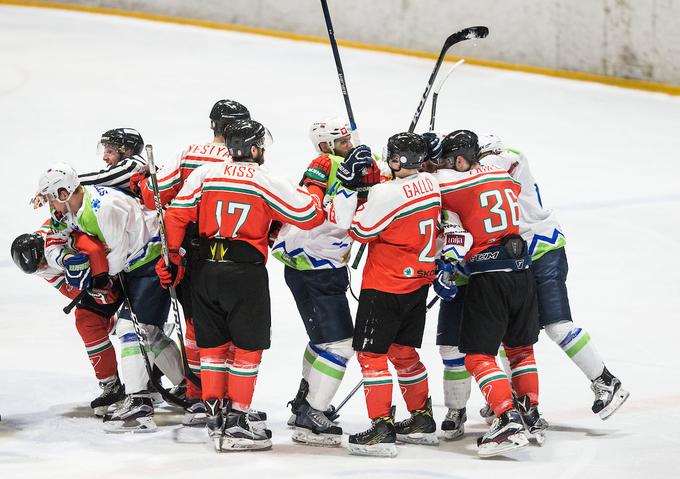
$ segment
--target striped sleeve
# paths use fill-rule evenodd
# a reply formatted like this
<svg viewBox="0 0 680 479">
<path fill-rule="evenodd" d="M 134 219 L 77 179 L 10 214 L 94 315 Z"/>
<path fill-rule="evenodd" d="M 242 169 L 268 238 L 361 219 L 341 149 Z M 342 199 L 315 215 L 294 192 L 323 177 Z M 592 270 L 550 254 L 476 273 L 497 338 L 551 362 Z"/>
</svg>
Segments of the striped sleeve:
<svg viewBox="0 0 680 479">
<path fill-rule="evenodd" d="M 157 178 L 161 205 L 168 205 L 178 194 L 183 186 L 181 171 L 182 160 L 189 149 L 185 149 L 170 161 L 159 167 L 157 174 Z M 150 209 L 155 209 L 155 203 L 151 180 L 150 178 L 141 185 L 142 200 L 145 206 Z"/>
<path fill-rule="evenodd" d="M 292 224 L 303 230 L 308 230 L 320 225 L 325 219 L 324 212 L 318 198 L 310 193 L 305 187 L 296 187 L 286 180 L 265 175 L 259 175 L 258 178 L 263 180 L 253 184 L 270 209 L 272 219 L 287 223 Z"/>
<path fill-rule="evenodd" d="M 129 181 L 131 176 L 147 163 L 140 155 L 134 155 L 133 157 L 121 160 L 116 165 L 100 171 L 81 174 L 79 176 L 80 183 L 83 185 L 96 185 L 112 187 L 116 187 L 129 192 Z"/>
</svg>

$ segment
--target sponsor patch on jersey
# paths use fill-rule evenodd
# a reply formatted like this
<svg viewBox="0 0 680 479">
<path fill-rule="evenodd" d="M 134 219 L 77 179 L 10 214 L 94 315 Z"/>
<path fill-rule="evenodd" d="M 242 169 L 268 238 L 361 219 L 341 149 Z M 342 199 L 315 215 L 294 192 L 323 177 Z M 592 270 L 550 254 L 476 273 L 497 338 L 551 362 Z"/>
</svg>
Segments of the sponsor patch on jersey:
<svg viewBox="0 0 680 479">
<path fill-rule="evenodd" d="M 465 243 L 465 236 L 463 235 L 459 235 L 455 234 L 457 235 L 446 235 L 445 239 L 445 243 L 448 247 L 450 245 L 459 246 L 463 246 Z"/>
<path fill-rule="evenodd" d="M 91 205 L 93 210 L 97 212 L 101 205 L 101 204 L 100 200 L 95 198 L 91 200 Z"/>
<path fill-rule="evenodd" d="M 405 269 L 404 267 L 403 273 L 405 277 L 410 278 L 414 276 L 414 269 L 411 267 L 406 267 Z"/>
</svg>

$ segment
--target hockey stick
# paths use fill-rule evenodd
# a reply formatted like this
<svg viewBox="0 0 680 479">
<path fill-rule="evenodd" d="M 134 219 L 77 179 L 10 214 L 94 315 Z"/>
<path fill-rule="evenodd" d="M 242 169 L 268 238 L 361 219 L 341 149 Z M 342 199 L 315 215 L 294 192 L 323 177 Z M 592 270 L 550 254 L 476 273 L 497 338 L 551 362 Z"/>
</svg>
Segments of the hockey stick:
<svg viewBox="0 0 680 479">
<path fill-rule="evenodd" d="M 451 35 L 445 41 L 434 68 L 431 74 L 420 102 L 417 108 L 408 131 L 412 133 L 414 131 L 430 92 L 445 55 L 449 48 L 456 44 L 469 39 L 484 38 L 488 35 L 489 31 L 484 25 L 466 28 Z M 367 243 L 360 245 L 351 268 L 357 269 L 366 248 Z"/>
<path fill-rule="evenodd" d="M 321 0 L 321 4 L 332 50 L 342 93 L 348 117 L 350 124 L 351 132 L 357 143 L 360 143 L 358 135 L 355 121 L 345 80 L 344 69 L 343 69 L 339 53 L 329 10 L 327 0 Z"/>
<path fill-rule="evenodd" d="M 361 379 L 345 398 L 341 401 L 335 410 L 334 413 L 338 414 L 340 410 L 352 397 L 361 387 L 363 384 L 363 379 Z"/>
<path fill-rule="evenodd" d="M 154 388 L 166 402 L 172 403 L 186 409 L 191 405 L 188 402 L 176 396 L 169 391 L 162 387 L 159 380 L 153 375 L 153 368 L 148 357 L 147 351 L 151 350 L 143 333 L 136 315 L 133 310 L 129 297 L 126 291 L 124 281 L 120 273 L 118 279 L 124 299 L 125 304 L 130 312 L 131 319 L 141 352 L 150 382 Z"/>
<path fill-rule="evenodd" d="M 165 227 L 162 207 L 157 179 L 157 172 L 154 160 L 153 149 L 152 145 L 146 144 L 146 150 L 153 193 L 156 212 L 159 224 L 159 232 L 161 240 L 161 248 L 164 262 L 168 268 L 170 264 L 166 230 Z M 193 383 L 196 387 L 201 388 L 201 379 L 195 375 L 188 364 L 185 347 L 176 291 L 174 285 L 169 285 L 168 288 L 170 294 L 175 326 L 176 326 L 185 377 Z"/>
<path fill-rule="evenodd" d="M 80 300 L 84 298 L 88 291 L 85 289 L 80 292 L 68 305 L 63 308 L 63 313 L 68 314 L 79 304 Z"/>
<path fill-rule="evenodd" d="M 434 131 L 435 124 L 436 108 L 439 92 L 444 84 L 448 78 L 453 72 L 459 66 L 464 63 L 464 58 L 455 63 L 442 79 L 438 81 L 433 90 L 433 94 L 432 98 L 431 109 L 430 125 L 429 130 Z"/>
</svg>

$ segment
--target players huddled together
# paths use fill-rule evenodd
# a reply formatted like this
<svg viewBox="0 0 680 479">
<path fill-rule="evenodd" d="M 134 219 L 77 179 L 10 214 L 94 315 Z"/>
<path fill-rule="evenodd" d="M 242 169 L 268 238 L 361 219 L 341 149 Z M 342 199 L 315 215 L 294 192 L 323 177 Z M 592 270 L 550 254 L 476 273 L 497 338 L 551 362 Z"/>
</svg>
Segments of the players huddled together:
<svg viewBox="0 0 680 479">
<path fill-rule="evenodd" d="M 488 457 L 544 441 L 548 423 L 539 412 L 539 379 L 533 349 L 542 328 L 588 378 L 595 397 L 591 410 L 605 420 L 629 397 L 618 378 L 609 373 L 586 331 L 572 322 L 566 285 L 568 268 L 563 231 L 552 211 L 543 207 L 538 187 L 523 153 L 506 147 L 497 136 L 458 129 L 447 134 L 401 132 L 389 137 L 382 158 L 365 145 L 356 145 L 348 122 L 336 117 L 312 124 L 309 133 L 316 154 L 295 185 L 270 173 L 265 166 L 266 150 L 273 139 L 267 127 L 252 119 L 247 108 L 234 100 L 219 100 L 210 111 L 212 142 L 192 144 L 156 171 L 151 152 L 136 129 L 118 128 L 103 133 L 99 145 L 106 169 L 78 174 L 69 164 L 57 163 L 40 176 L 33 207 L 49 206 L 49 219 L 35 231 L 19 235 L 10 247 L 13 260 L 22 271 L 42 277 L 72 301 L 67 308 L 75 308 L 76 327 L 103 392 L 90 405 L 108 432 L 153 432 L 155 395 L 184 408 L 183 426 L 202 426 L 218 451 L 267 449 L 273 446 L 265 412 L 250 408 L 264 349 L 270 349 L 271 309 L 266 261 L 270 253 L 285 265 L 284 275 L 309 338 L 302 351 L 302 376 L 296 396 L 290 401 L 292 440 L 306 445 L 339 446 L 344 433 L 332 402 L 354 355 L 362 374 L 370 428 L 347 439 L 350 454 L 395 457 L 397 442 L 427 445 L 463 437 L 473 376 L 488 404 L 479 412 L 491 426 L 477 441 L 479 456 Z M 423 339 L 430 286 L 440 300 L 436 342 L 443 362 L 444 405 L 448 408 L 438 436 L 428 385 L 428 373 L 418 354 Z M 350 254 L 354 243 L 368 244 L 356 317 L 352 318 L 348 299 Z M 397 422 L 392 398 L 394 382 L 387 363 L 393 365 L 408 414 Z M 120 341 L 118 358 L 109 336 L 113 335 Z M 175 386 L 168 391 L 161 386 L 162 375 Z M 171 338 L 173 327 L 179 336 L 179 345 Z M 180 320 L 178 302 L 184 314 L 184 328 Z"/>
</svg>

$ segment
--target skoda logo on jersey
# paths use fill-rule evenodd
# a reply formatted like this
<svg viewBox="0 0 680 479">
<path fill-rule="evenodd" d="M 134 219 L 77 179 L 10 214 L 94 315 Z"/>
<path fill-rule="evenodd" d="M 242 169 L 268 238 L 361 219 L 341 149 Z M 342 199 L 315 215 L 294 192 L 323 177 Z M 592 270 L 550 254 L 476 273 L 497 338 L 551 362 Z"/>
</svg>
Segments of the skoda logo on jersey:
<svg viewBox="0 0 680 479">
<path fill-rule="evenodd" d="M 414 276 L 414 269 L 411 267 L 406 267 L 403 271 L 404 276 L 410 278 Z"/>
<path fill-rule="evenodd" d="M 98 199 L 92 199 L 91 201 L 91 205 L 93 210 L 96 211 L 100 208 L 101 204 L 100 200 Z"/>
</svg>

